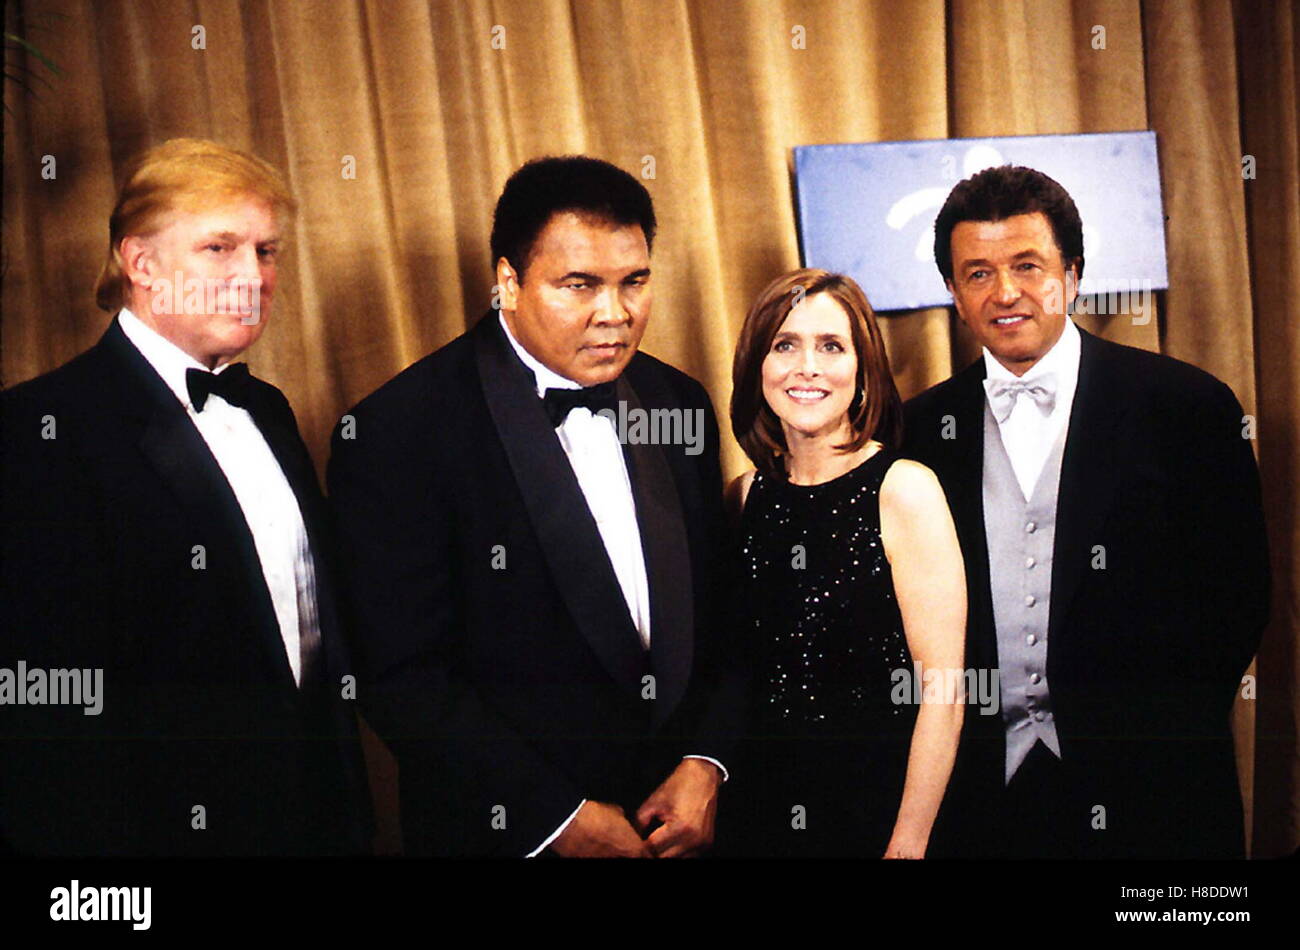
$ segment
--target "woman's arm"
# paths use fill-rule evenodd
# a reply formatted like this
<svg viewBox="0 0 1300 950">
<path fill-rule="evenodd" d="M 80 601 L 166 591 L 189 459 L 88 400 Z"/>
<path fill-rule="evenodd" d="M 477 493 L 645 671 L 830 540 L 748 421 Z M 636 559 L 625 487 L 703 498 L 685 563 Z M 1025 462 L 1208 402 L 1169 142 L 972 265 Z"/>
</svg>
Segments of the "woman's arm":
<svg viewBox="0 0 1300 950">
<path fill-rule="evenodd" d="M 922 671 L 922 701 L 912 736 L 903 795 L 885 858 L 922 858 L 951 773 L 960 735 L 964 708 L 963 673 L 966 614 L 966 591 L 963 559 L 944 491 L 930 468 L 912 461 L 900 460 L 892 465 L 882 484 L 880 498 L 882 542 L 891 565 L 895 591 L 914 668 L 909 675 Z"/>
</svg>

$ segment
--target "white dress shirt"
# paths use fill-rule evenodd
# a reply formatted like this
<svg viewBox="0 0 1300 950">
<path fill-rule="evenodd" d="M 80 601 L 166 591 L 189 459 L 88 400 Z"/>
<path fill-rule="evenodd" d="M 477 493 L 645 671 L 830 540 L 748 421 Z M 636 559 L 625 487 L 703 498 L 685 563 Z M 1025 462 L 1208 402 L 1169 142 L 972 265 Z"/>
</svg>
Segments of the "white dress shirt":
<svg viewBox="0 0 1300 950">
<path fill-rule="evenodd" d="M 301 643 L 319 644 L 314 563 L 306 530 L 296 497 L 268 444 L 248 412 L 211 393 L 201 412 L 191 402 L 186 381 L 187 368 L 208 369 L 124 308 L 118 318 L 123 331 L 179 400 L 207 444 L 232 489 L 251 532 L 295 682 L 301 685 L 302 669 Z M 231 364 L 216 368 L 218 375 Z"/>
<path fill-rule="evenodd" d="M 1058 438 L 1067 427 L 1078 378 L 1081 347 L 1080 332 L 1068 316 L 1061 336 L 1047 353 L 1022 377 L 1017 377 L 1001 364 L 987 348 L 983 349 L 986 371 L 984 385 L 986 393 L 999 382 L 1019 381 L 1029 384 L 1053 374 L 1056 379 L 1056 395 L 1054 407 L 1047 414 L 1028 396 L 1016 398 L 1011 414 L 998 422 L 1000 434 L 1018 483 L 1026 500 L 1030 498 L 1046 460 Z"/>
<path fill-rule="evenodd" d="M 597 526 L 643 648 L 650 649 L 650 601 L 646 569 L 634 498 L 622 446 L 612 421 L 582 406 L 570 411 L 556 433 L 570 463 Z M 581 384 L 555 373 L 539 361 L 514 338 L 500 313 L 498 318 L 507 339 L 517 355 L 535 377 L 537 396 L 542 397 L 547 389 L 581 389 Z M 584 799 L 567 819 L 538 847 L 526 856 L 532 857 L 544 851 L 564 830 L 588 800 Z M 717 766 L 726 782 L 727 772 L 720 762 L 706 756 L 689 755 L 684 758 L 700 758 Z"/>
<path fill-rule="evenodd" d="M 608 417 L 594 414 L 584 406 L 570 411 L 556 432 L 597 526 L 643 648 L 649 650 L 651 632 L 648 582 L 633 494 L 622 447 L 613 423 Z M 515 340 L 502 318 L 498 317 L 512 347 L 536 379 L 537 394 L 541 398 L 547 389 L 582 389 L 581 384 L 556 374 L 535 358 Z"/>
</svg>

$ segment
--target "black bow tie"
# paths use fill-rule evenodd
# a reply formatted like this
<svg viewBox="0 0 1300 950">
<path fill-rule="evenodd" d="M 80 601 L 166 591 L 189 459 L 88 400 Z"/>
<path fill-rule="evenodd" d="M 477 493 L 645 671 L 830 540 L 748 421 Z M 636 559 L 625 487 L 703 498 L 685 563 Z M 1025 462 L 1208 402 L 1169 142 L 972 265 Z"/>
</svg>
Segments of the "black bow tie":
<svg viewBox="0 0 1300 950">
<path fill-rule="evenodd" d="M 569 412 L 574 408 L 585 407 L 594 415 L 602 409 L 615 410 L 616 404 L 614 383 L 609 382 L 581 389 L 547 389 L 543 397 L 544 407 L 554 427 L 558 427 L 563 424 Z"/>
<path fill-rule="evenodd" d="M 251 391 L 251 377 L 246 363 L 237 363 L 229 366 L 219 374 L 193 368 L 186 369 L 186 382 L 191 401 L 196 411 L 202 411 L 207 401 L 209 395 L 218 395 L 233 406 L 247 407 Z"/>
</svg>

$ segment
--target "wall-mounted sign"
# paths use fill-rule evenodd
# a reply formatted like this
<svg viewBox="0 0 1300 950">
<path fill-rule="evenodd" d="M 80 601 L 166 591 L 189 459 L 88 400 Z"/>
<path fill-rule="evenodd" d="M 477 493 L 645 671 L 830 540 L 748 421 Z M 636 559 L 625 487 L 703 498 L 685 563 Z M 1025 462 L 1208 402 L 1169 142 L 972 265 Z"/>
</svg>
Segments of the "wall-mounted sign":
<svg viewBox="0 0 1300 950">
<path fill-rule="evenodd" d="M 805 265 L 849 274 L 863 286 L 875 309 L 884 311 L 949 305 L 951 300 L 933 260 L 933 221 L 953 185 L 990 165 L 1012 164 L 1033 167 L 1058 180 L 1073 197 L 1084 225 L 1085 271 L 1080 293 L 1096 294 L 1167 288 L 1167 274 L 1163 210 L 1154 131 L 805 146 L 794 148 L 799 232 Z"/>
</svg>

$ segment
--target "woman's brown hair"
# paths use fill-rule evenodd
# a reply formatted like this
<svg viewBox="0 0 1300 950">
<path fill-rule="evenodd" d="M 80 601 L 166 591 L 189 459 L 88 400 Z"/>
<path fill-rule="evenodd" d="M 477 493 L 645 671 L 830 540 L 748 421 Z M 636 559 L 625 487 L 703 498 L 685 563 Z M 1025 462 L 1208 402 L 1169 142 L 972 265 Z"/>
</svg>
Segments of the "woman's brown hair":
<svg viewBox="0 0 1300 950">
<path fill-rule="evenodd" d="M 851 339 L 857 359 L 857 382 L 855 396 L 849 407 L 849 423 L 854 435 L 848 442 L 835 448 L 852 453 L 872 439 L 896 448 L 902 436 L 902 405 L 890 369 L 888 357 L 872 307 L 859 285 L 848 276 L 804 267 L 776 278 L 760 293 L 747 314 L 737 344 L 733 365 L 733 392 L 730 405 L 730 419 L 736 439 L 759 471 L 772 475 L 782 471 L 779 459 L 788 452 L 781 423 L 762 393 L 762 365 L 772 347 L 774 339 L 793 307 L 818 293 L 827 293 L 842 306 L 849 318 Z"/>
</svg>

